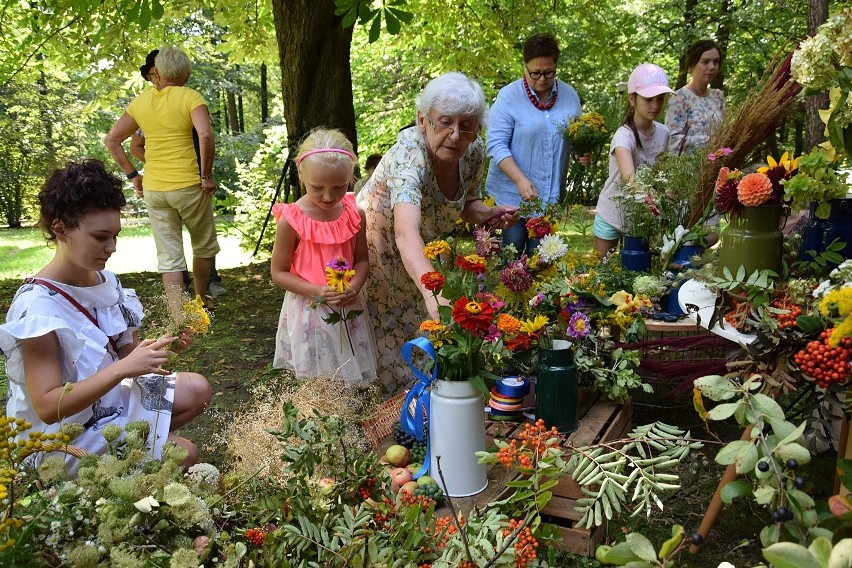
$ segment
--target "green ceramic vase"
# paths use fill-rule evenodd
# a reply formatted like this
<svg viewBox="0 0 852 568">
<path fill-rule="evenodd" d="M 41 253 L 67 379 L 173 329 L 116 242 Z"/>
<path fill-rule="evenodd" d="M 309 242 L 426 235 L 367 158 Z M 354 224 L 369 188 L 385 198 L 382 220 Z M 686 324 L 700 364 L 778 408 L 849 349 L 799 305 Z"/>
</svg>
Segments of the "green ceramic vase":
<svg viewBox="0 0 852 568">
<path fill-rule="evenodd" d="M 728 224 L 722 231 L 717 270 L 718 275 L 723 276 L 723 270 L 726 266 L 735 278 L 740 267 L 744 266 L 747 277 L 756 270 L 768 269 L 781 274 L 783 235 L 779 227 L 782 213 L 782 206 L 761 206 L 759 207 L 745 207 L 741 216 L 730 215 Z"/>
</svg>

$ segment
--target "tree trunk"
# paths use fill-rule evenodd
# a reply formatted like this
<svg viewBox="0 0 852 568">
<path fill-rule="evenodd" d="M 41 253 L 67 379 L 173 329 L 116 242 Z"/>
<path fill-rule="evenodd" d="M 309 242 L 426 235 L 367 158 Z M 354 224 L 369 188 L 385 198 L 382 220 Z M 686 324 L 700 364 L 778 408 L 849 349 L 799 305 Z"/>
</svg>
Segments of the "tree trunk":
<svg viewBox="0 0 852 568">
<path fill-rule="evenodd" d="M 47 156 L 47 161 L 52 166 L 55 162 L 56 153 L 54 143 L 53 120 L 48 109 L 46 100 L 49 90 L 44 72 L 40 71 L 39 77 L 37 81 L 39 95 L 39 108 L 41 120 L 44 128 L 44 149 Z"/>
<path fill-rule="evenodd" d="M 239 122 L 239 132 L 244 134 L 245 130 L 244 114 L 244 110 L 243 97 L 240 91 L 237 98 L 237 103 Z"/>
<path fill-rule="evenodd" d="M 341 18 L 335 16 L 334 0 L 273 0 L 272 4 L 281 71 L 284 114 L 288 135 L 288 143 L 293 153 L 298 143 L 311 129 L 322 126 L 341 129 L 357 149 L 357 145 L 350 65 L 350 47 L 353 28 L 342 29 Z"/>
<path fill-rule="evenodd" d="M 686 59 L 687 51 L 693 40 L 693 33 L 695 26 L 696 11 L 698 0 L 686 0 L 684 8 L 684 46 L 681 52 L 679 63 L 679 69 L 675 86 L 675 90 L 679 89 L 685 85 L 689 80 Z"/>
<path fill-rule="evenodd" d="M 261 110 L 261 123 L 265 123 L 268 121 L 269 115 L 268 86 L 267 81 L 267 67 L 265 63 L 262 63 L 260 69 L 260 88 Z"/>
<path fill-rule="evenodd" d="M 726 54 L 730 38 L 730 28 L 727 23 L 731 17 L 732 4 L 731 0 L 722 0 L 720 8 L 719 23 L 717 29 L 717 41 L 721 51 L 720 55 L 723 62 L 726 58 Z M 723 89 L 724 85 L 724 78 L 725 68 L 723 64 L 716 76 L 711 83 L 711 87 L 719 89 Z"/>
<path fill-rule="evenodd" d="M 810 150 L 825 139 L 824 134 L 825 127 L 818 114 L 818 110 L 827 108 L 829 103 L 827 94 L 816 94 L 806 98 L 805 104 L 807 119 L 807 125 L 804 148 L 806 152 Z M 828 16 L 828 0 L 808 0 L 808 33 L 811 37 L 816 34 L 820 25 L 826 21 Z"/>
<path fill-rule="evenodd" d="M 238 116 L 237 112 L 236 97 L 232 91 L 227 91 L 227 102 L 229 125 L 229 130 L 232 135 L 238 134 L 240 130 Z"/>
</svg>

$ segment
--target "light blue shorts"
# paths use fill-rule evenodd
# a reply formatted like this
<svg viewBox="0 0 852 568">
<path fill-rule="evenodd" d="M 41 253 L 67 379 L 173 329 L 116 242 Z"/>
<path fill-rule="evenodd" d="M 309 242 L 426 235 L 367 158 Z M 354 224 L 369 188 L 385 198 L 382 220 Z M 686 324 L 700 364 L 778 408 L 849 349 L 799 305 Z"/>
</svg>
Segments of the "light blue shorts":
<svg viewBox="0 0 852 568">
<path fill-rule="evenodd" d="M 621 238 L 622 234 L 620 231 L 604 220 L 600 216 L 596 214 L 594 220 L 593 231 L 593 235 L 604 240 L 617 240 Z"/>
</svg>

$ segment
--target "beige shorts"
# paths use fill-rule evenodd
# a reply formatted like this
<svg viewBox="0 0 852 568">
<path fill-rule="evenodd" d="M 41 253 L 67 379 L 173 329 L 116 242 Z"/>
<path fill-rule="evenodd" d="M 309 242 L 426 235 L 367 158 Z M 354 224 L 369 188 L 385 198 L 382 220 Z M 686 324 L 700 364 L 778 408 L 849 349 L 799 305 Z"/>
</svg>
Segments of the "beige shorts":
<svg viewBox="0 0 852 568">
<path fill-rule="evenodd" d="M 162 191 L 144 190 L 144 201 L 147 207 L 156 246 L 158 262 L 158 271 L 162 273 L 184 271 L 187 267 L 183 248 L 182 225 L 186 226 L 190 235 L 193 256 L 199 258 L 213 258 L 220 250 L 217 238 L 211 196 L 205 193 L 199 184 L 190 187 L 176 190 Z"/>
</svg>

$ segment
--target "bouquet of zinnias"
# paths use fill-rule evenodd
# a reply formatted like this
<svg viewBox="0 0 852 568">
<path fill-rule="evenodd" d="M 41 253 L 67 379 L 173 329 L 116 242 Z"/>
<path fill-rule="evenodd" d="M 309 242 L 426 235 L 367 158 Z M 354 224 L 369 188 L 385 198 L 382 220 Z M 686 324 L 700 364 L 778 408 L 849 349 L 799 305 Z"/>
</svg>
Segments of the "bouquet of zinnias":
<svg viewBox="0 0 852 568">
<path fill-rule="evenodd" d="M 439 378 L 454 381 L 468 380 L 486 397 L 489 392 L 485 381 L 497 379 L 511 353 L 504 342 L 512 340 L 519 334 L 532 330 L 531 323 L 517 320 L 508 314 L 506 303 L 490 290 L 496 289 L 501 267 L 509 261 L 499 247 L 480 247 L 481 254 L 460 254 L 449 241 L 440 240 L 427 243 L 423 253 L 436 269 L 421 275 L 421 284 L 433 294 L 438 302 L 439 319 L 423 321 L 419 330 L 426 334 L 436 351 Z"/>
</svg>

